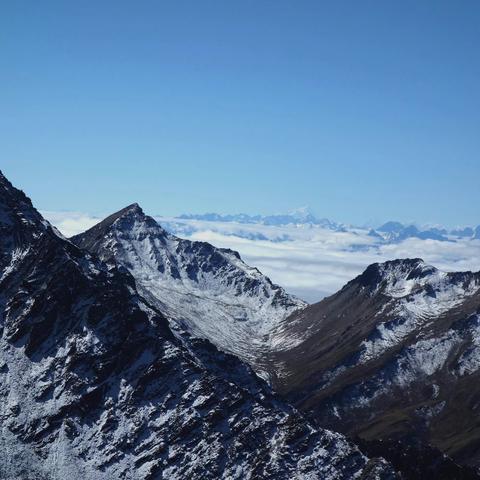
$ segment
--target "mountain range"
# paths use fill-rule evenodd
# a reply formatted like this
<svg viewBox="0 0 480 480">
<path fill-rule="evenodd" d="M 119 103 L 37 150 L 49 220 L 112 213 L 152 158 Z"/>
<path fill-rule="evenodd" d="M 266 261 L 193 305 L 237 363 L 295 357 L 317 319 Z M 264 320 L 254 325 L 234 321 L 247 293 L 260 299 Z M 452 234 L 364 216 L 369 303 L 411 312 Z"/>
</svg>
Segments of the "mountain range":
<svg viewBox="0 0 480 480">
<path fill-rule="evenodd" d="M 67 478 L 73 475 L 88 479 L 283 478 L 391 478 L 395 475 L 386 462 L 380 459 L 369 459 L 342 435 L 318 428 L 276 395 L 237 358 L 219 351 L 208 341 L 176 335 L 163 314 L 139 295 L 133 277 L 123 268 L 106 264 L 61 236 L 33 207 L 29 199 L 0 175 L 1 278 L 0 405 L 1 437 L 0 478 L 42 479 Z"/>
<path fill-rule="evenodd" d="M 229 214 L 208 213 L 204 214 L 183 214 L 168 221 L 168 225 L 172 232 L 185 233 L 181 226 L 190 221 L 233 223 L 247 225 L 311 227 L 324 228 L 339 232 L 350 231 L 367 230 L 372 237 L 384 243 L 396 243 L 411 238 L 415 238 L 424 240 L 453 241 L 457 239 L 480 239 L 480 225 L 476 227 L 459 227 L 451 229 L 443 227 L 419 227 L 413 224 L 406 224 L 396 221 L 389 221 L 375 228 L 367 228 L 339 223 L 325 218 L 317 218 L 308 207 L 303 207 L 284 214 L 263 215 Z M 190 223 L 190 228 L 195 228 Z"/>
<path fill-rule="evenodd" d="M 459 448 L 455 436 L 465 437 L 463 425 L 471 422 L 467 414 L 462 417 L 462 423 L 451 422 L 451 429 L 446 431 L 442 415 L 447 415 L 450 408 L 460 411 L 469 408 L 468 399 L 452 401 L 447 395 L 466 374 L 465 384 L 474 381 L 475 354 L 470 351 L 475 345 L 470 325 L 457 337 L 466 355 L 457 359 L 461 374 L 449 376 L 448 369 L 441 373 L 447 377 L 418 398 L 409 399 L 419 383 L 442 370 L 445 358 L 435 359 L 438 354 L 451 355 L 443 349 L 429 351 L 431 365 L 423 365 L 424 343 L 448 338 L 456 310 L 467 317 L 475 311 L 480 287 L 480 274 L 451 274 L 441 272 L 418 259 L 397 261 L 373 265 L 334 296 L 317 305 L 308 306 L 272 283 L 257 270 L 246 266 L 234 251 L 216 248 L 206 243 L 183 240 L 167 232 L 135 204 L 111 216 L 96 226 L 71 240 L 109 263 L 123 266 L 134 276 L 144 295 L 168 313 L 172 327 L 207 339 L 221 349 L 235 354 L 247 362 L 280 393 L 318 423 L 351 435 L 358 435 L 370 442 L 378 438 L 402 441 L 408 434 L 451 455 L 456 461 L 476 466 L 477 461 L 472 451 L 475 435 Z M 449 318 L 442 331 L 437 323 L 442 316 Z M 438 423 L 444 428 L 443 437 L 435 430 Z M 359 385 L 351 384 L 355 371 Z M 467 311 L 465 305 L 472 301 L 473 310 Z M 351 389 L 361 392 L 354 398 Z M 392 427 L 388 422 L 392 415 L 394 419 Z M 360 423 L 360 413 L 366 417 Z"/>
<path fill-rule="evenodd" d="M 66 239 L 41 216 L 24 193 L 16 189 L 0 173 L 0 397 L 1 447 L 0 478 L 51 479 L 76 475 L 88 479 L 360 479 L 479 479 L 478 374 L 480 367 L 480 273 L 444 273 L 416 258 L 373 264 L 334 295 L 312 306 L 288 293 L 255 268 L 247 265 L 237 252 L 203 242 L 182 239 L 162 227 L 136 204 L 121 209 L 82 234 Z M 393 224 L 383 234 L 397 232 Z M 308 220 L 307 212 L 297 214 Z"/>
<path fill-rule="evenodd" d="M 183 214 L 178 217 L 179 219 L 190 220 L 215 221 L 220 222 L 233 222 L 247 224 L 258 224 L 274 226 L 278 226 L 296 224 L 303 224 L 316 225 L 333 229 L 337 228 L 341 228 L 341 225 L 324 218 L 319 219 L 312 213 L 308 207 L 302 207 L 283 214 L 261 215 L 235 214 L 226 214 L 224 215 L 215 213 L 197 214 Z"/>
</svg>

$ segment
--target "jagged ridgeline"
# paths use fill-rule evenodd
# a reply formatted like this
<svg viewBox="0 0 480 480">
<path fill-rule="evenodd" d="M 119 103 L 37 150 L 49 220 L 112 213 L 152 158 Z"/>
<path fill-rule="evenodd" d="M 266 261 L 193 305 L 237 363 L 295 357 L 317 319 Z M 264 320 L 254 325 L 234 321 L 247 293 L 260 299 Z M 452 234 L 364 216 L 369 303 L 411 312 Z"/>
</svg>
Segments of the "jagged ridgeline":
<svg viewBox="0 0 480 480">
<path fill-rule="evenodd" d="M 106 264 L 64 238 L 42 218 L 25 195 L 13 187 L 0 173 L 0 315 L 2 332 L 0 350 L 0 412 L 1 435 L 0 478 L 32 480 L 76 477 L 88 479 L 249 479 L 349 479 L 353 478 L 374 479 L 395 478 L 392 468 L 382 459 L 369 459 L 341 435 L 317 428 L 279 398 L 239 360 L 218 350 L 208 341 L 191 338 L 185 345 L 179 335 L 173 334 L 168 321 L 155 305 L 143 299 L 130 272 Z"/>
<path fill-rule="evenodd" d="M 419 259 L 405 259 L 372 265 L 333 296 L 292 315 L 283 322 L 285 333 L 295 340 L 293 347 L 272 353 L 269 361 L 272 385 L 301 409 L 308 412 L 322 424 L 368 440 L 387 439 L 406 446 L 405 440 L 413 436 L 451 456 L 457 462 L 478 468 L 480 464 L 480 272 L 447 273 L 440 271 Z M 453 475 L 449 478 L 472 478 Z"/>
<path fill-rule="evenodd" d="M 265 376 L 262 361 L 266 351 L 284 343 L 275 328 L 289 315 L 305 307 L 306 303 L 286 292 L 258 270 L 245 264 L 237 252 L 227 249 L 216 248 L 209 243 L 182 239 L 168 233 L 151 217 L 147 216 L 137 204 L 133 204 L 112 215 L 85 232 L 72 238 L 73 242 L 97 256 L 106 263 L 123 267 L 131 273 L 135 279 L 139 292 L 170 319 L 172 327 L 209 340 L 221 349 L 234 354 L 251 364 L 259 374 Z"/>
<path fill-rule="evenodd" d="M 449 274 L 441 272 L 418 259 L 399 260 L 372 265 L 337 294 L 316 305 L 309 306 L 288 294 L 255 269 L 247 266 L 236 252 L 217 248 L 207 243 L 184 240 L 166 232 L 153 218 L 146 216 L 136 203 L 119 211 L 84 233 L 71 240 L 112 266 L 122 267 L 134 276 L 140 294 L 166 315 L 176 335 L 184 339 L 186 334 L 207 339 L 224 351 L 233 353 L 246 361 L 277 390 L 321 425 L 362 437 L 364 449 L 388 456 L 407 478 L 421 478 L 430 475 L 440 478 L 477 478 L 475 472 L 443 457 L 442 451 L 453 455 L 456 461 L 475 466 L 476 412 L 469 407 L 472 398 L 456 399 L 450 404 L 451 392 L 457 385 L 475 383 L 475 362 L 478 357 L 474 329 L 478 319 L 473 315 L 478 304 L 478 274 L 467 273 Z M 451 330 L 453 315 L 468 318 L 468 328 Z M 450 370 L 443 368 L 448 355 L 457 363 L 457 375 L 440 375 Z M 449 422 L 449 412 L 458 412 L 460 422 Z M 385 440 L 377 444 L 367 442 L 378 438 Z M 414 474 L 409 468 L 412 463 L 417 466 Z M 465 435 L 471 425 L 473 433 Z"/>
</svg>

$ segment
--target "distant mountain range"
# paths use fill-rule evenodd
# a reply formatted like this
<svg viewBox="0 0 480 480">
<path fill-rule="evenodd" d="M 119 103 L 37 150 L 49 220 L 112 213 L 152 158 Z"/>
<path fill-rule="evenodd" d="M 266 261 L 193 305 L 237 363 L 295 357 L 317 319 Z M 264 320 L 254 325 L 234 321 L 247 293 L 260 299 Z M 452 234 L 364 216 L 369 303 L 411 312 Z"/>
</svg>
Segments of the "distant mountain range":
<svg viewBox="0 0 480 480">
<path fill-rule="evenodd" d="M 228 214 L 223 215 L 215 213 L 197 214 L 184 214 L 179 216 L 166 226 L 179 233 L 186 233 L 182 228 L 182 221 L 222 222 L 249 225 L 280 226 L 315 227 L 324 228 L 336 231 L 352 231 L 365 230 L 365 228 L 340 223 L 324 218 L 317 218 L 306 206 L 283 214 L 266 215 Z M 390 243 L 400 242 L 409 238 L 416 238 L 424 240 L 451 241 L 458 239 L 480 239 L 480 226 L 449 229 L 441 227 L 421 227 L 411 224 L 405 224 L 395 221 L 389 221 L 378 227 L 367 229 L 370 236 L 381 242 Z M 250 232 L 247 237 L 253 239 L 267 239 L 260 237 L 255 238 Z M 175 220 L 180 222 L 175 225 Z"/>
<path fill-rule="evenodd" d="M 317 219 L 309 209 L 308 207 L 302 207 L 283 214 L 263 215 L 249 215 L 245 214 L 223 215 L 214 213 L 198 214 L 200 215 L 190 214 L 179 215 L 178 219 L 191 220 L 215 221 L 224 222 L 234 222 L 248 224 L 258 224 L 274 226 L 279 226 L 295 224 L 301 224 L 316 225 L 328 228 L 341 228 L 341 226 L 325 218 Z"/>
</svg>

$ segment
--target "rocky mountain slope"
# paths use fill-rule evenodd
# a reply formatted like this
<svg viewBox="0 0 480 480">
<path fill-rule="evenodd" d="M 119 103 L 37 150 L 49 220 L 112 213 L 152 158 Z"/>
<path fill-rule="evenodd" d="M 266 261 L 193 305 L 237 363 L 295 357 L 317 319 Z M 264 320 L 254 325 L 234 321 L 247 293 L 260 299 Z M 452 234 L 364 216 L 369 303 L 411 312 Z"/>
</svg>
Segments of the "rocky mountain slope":
<svg viewBox="0 0 480 480">
<path fill-rule="evenodd" d="M 279 323 L 295 311 L 303 308 L 307 305 L 297 298 L 288 294 L 256 269 L 245 264 L 237 253 L 231 250 L 216 248 L 209 243 L 184 240 L 166 232 L 153 218 L 146 216 L 138 205 L 134 204 L 119 211 L 85 232 L 72 238 L 74 243 L 99 257 L 102 261 L 124 267 L 134 276 L 140 293 L 163 312 L 176 325 L 194 335 L 209 340 L 224 351 L 233 353 L 256 367 L 258 372 L 263 372 L 260 364 L 263 353 L 275 341 L 269 334 Z"/>
<path fill-rule="evenodd" d="M 184 343 L 172 333 L 165 318 L 138 295 L 131 275 L 106 266 L 59 235 L 38 213 L 24 194 L 16 189 L 0 173 L 0 429 L 0 478 L 31 480 L 77 477 L 87 479 L 218 479 L 274 479 L 309 478 L 313 479 L 392 478 L 391 469 L 382 460 L 369 460 L 340 434 L 314 428 L 298 413 L 280 400 L 243 364 L 233 357 L 222 353 L 206 341 L 194 340 Z"/>
<path fill-rule="evenodd" d="M 283 335 L 291 337 L 293 346 L 274 353 L 269 360 L 274 387 L 290 398 L 297 406 L 313 415 L 321 424 L 332 425 L 344 432 L 372 440 L 380 438 L 400 439 L 411 434 L 451 455 L 456 461 L 476 466 L 480 465 L 480 273 L 444 273 L 418 259 L 406 259 L 371 265 L 364 273 L 350 282 L 338 293 L 293 315 L 283 322 Z"/>
</svg>

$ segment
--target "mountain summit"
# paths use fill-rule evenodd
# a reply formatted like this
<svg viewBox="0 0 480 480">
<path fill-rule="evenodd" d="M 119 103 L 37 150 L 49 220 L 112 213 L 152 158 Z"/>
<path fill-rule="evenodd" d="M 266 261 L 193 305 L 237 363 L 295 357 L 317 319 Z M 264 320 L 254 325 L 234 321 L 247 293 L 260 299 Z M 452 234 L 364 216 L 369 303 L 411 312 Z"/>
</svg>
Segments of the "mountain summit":
<svg viewBox="0 0 480 480">
<path fill-rule="evenodd" d="M 173 327 L 185 330 L 191 334 L 209 340 L 221 349 L 235 354 L 252 364 L 261 374 L 260 359 L 263 351 L 274 342 L 270 334 L 279 323 L 295 311 L 304 308 L 306 304 L 274 284 L 257 269 L 246 265 L 235 251 L 213 247 L 210 243 L 185 240 L 168 233 L 151 217 L 145 215 L 138 205 L 134 204 L 119 211 L 85 232 L 70 239 L 77 245 L 96 255 L 103 261 L 124 267 L 132 274 L 142 295 L 171 319 Z"/>
<path fill-rule="evenodd" d="M 478 402 L 480 396 L 480 272 L 447 273 L 439 270 L 417 258 L 373 264 L 336 294 L 293 315 L 282 323 L 286 336 L 297 339 L 292 346 L 277 352 L 271 357 L 272 378 L 273 386 L 285 394 L 300 408 L 311 413 L 322 423 L 369 440 L 399 438 L 413 434 L 453 457 L 456 461 L 478 467 L 480 463 L 480 421 Z"/>
</svg>

